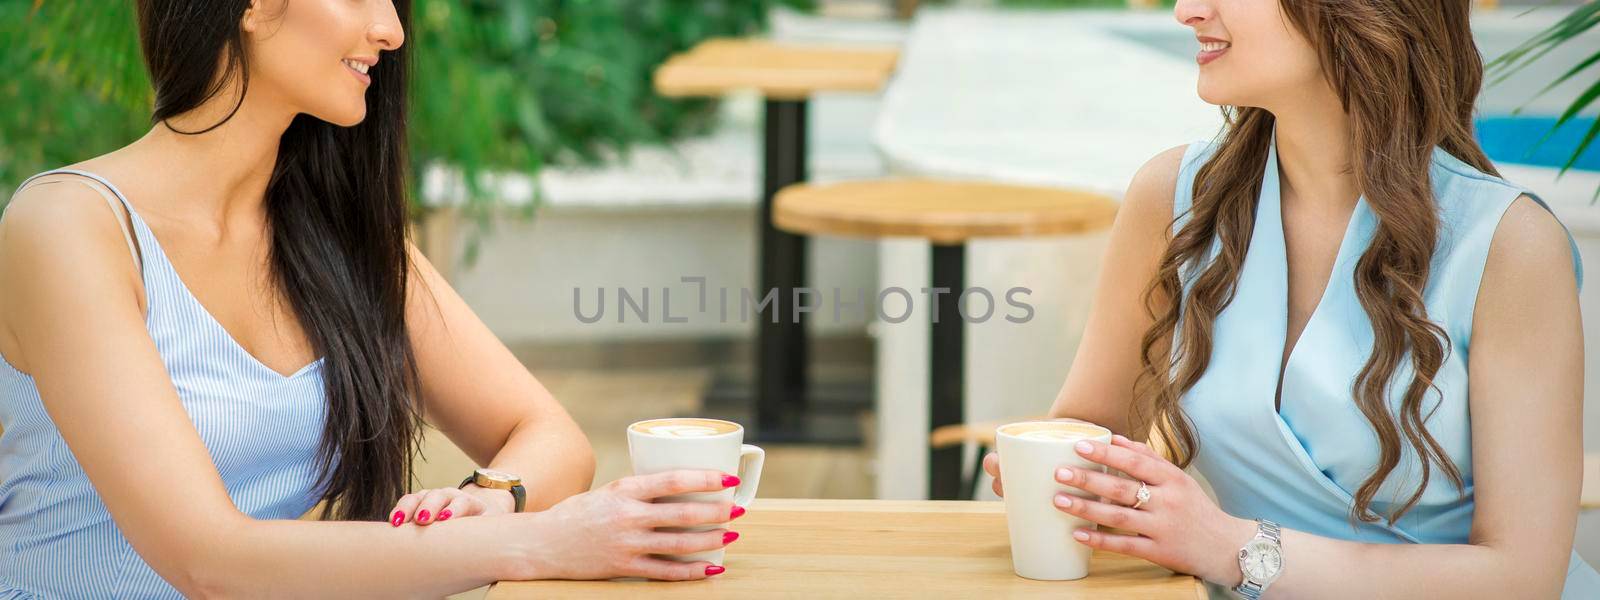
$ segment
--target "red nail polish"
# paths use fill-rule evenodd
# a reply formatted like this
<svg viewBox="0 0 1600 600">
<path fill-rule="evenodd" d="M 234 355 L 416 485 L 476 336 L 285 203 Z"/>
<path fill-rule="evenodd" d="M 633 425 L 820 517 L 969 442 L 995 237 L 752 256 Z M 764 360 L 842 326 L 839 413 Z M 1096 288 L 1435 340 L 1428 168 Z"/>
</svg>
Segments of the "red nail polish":
<svg viewBox="0 0 1600 600">
<path fill-rule="evenodd" d="M 452 514 L 451 510 L 445 509 L 438 514 L 438 521 L 443 521 L 448 519 Z"/>
<path fill-rule="evenodd" d="M 428 521 L 430 514 L 426 509 L 424 509 L 417 512 L 416 521 L 420 523 L 424 523 Z"/>
<path fill-rule="evenodd" d="M 726 569 L 721 566 L 712 565 L 706 568 L 705 573 L 708 576 L 714 576 L 723 573 Z"/>
<path fill-rule="evenodd" d="M 722 484 L 724 488 L 730 488 L 738 486 L 741 481 L 737 476 L 729 475 L 724 475 L 722 479 Z"/>
<path fill-rule="evenodd" d="M 735 505 L 731 508 L 730 520 L 735 519 L 745 514 L 747 511 L 744 507 Z"/>
<path fill-rule="evenodd" d="M 397 510 L 394 514 L 390 522 L 391 522 L 392 526 L 397 527 L 401 525 L 404 521 L 404 512 Z"/>
<path fill-rule="evenodd" d="M 733 531 L 729 531 L 724 533 L 723 538 L 723 544 L 727 545 L 735 541 L 739 538 L 739 534 Z"/>
</svg>

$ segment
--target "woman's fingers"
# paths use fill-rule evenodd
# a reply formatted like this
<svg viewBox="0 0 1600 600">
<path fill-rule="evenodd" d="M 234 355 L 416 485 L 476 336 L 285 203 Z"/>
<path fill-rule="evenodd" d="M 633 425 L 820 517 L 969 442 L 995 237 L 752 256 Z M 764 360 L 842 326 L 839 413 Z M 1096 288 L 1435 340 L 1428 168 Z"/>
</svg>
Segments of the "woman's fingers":
<svg viewBox="0 0 1600 600">
<path fill-rule="evenodd" d="M 683 527 L 701 525 L 710 525 L 726 523 L 745 511 L 728 502 L 676 502 L 674 503 L 645 503 L 643 509 L 644 513 L 642 524 L 649 527 Z"/>
<path fill-rule="evenodd" d="M 1054 504 L 1057 509 L 1101 525 L 1138 532 L 1147 532 L 1150 524 L 1150 513 L 1126 507 L 1078 497 L 1063 493 L 1055 495 Z"/>
<path fill-rule="evenodd" d="M 1113 436 L 1112 444 L 1118 446 L 1123 447 L 1148 456 L 1163 460 L 1167 460 L 1156 452 L 1148 445 L 1144 443 L 1134 441 L 1124 436 L 1118 434 Z"/>
<path fill-rule="evenodd" d="M 998 453 L 993 452 L 986 454 L 983 460 L 983 467 L 985 471 L 991 475 L 992 479 L 991 487 L 997 496 L 1004 497 Z"/>
<path fill-rule="evenodd" d="M 461 517 L 486 514 L 487 506 L 482 499 L 468 493 L 463 492 L 456 495 L 440 509 L 433 521 L 444 521 L 454 517 Z"/>
<path fill-rule="evenodd" d="M 735 532 L 724 529 L 718 529 L 702 532 L 656 532 L 646 533 L 638 547 L 642 553 L 653 554 L 687 554 L 720 549 L 737 540 L 739 535 Z"/>
<path fill-rule="evenodd" d="M 415 512 L 418 505 L 421 501 L 422 495 L 418 492 L 403 495 L 399 500 L 390 516 L 390 525 L 397 527 L 411 520 L 412 516 Z"/>
<path fill-rule="evenodd" d="M 628 477 L 616 481 L 616 485 L 619 492 L 630 497 L 641 500 L 650 500 L 658 497 L 699 492 L 711 492 L 737 486 L 740 482 L 737 477 L 716 471 L 702 470 L 678 470 L 649 475 Z"/>
<path fill-rule="evenodd" d="M 640 556 L 634 558 L 624 569 L 624 575 L 666 581 L 681 581 L 702 579 L 722 573 L 725 569 L 705 561 L 685 563 Z"/>
<path fill-rule="evenodd" d="M 1156 543 L 1150 538 L 1138 535 L 1131 535 L 1115 534 L 1085 529 L 1078 529 L 1072 533 L 1074 539 L 1092 548 L 1105 550 L 1149 560 L 1156 550 Z"/>
<path fill-rule="evenodd" d="M 1078 488 L 1105 498 L 1112 502 L 1126 506 L 1135 504 L 1139 482 L 1091 469 L 1071 468 L 1059 468 L 1055 474 L 1058 482 Z"/>
<path fill-rule="evenodd" d="M 1083 440 L 1074 445 L 1077 453 L 1094 462 L 1122 471 L 1135 478 L 1153 485 L 1164 483 L 1176 473 L 1182 474 L 1174 465 L 1160 458 L 1138 452 L 1124 447 L 1105 444 L 1097 441 Z"/>
<path fill-rule="evenodd" d="M 452 488 L 435 488 L 423 492 L 422 499 L 418 504 L 412 520 L 419 525 L 427 525 L 436 521 L 444 508 L 450 501 L 463 494 L 459 490 Z"/>
</svg>

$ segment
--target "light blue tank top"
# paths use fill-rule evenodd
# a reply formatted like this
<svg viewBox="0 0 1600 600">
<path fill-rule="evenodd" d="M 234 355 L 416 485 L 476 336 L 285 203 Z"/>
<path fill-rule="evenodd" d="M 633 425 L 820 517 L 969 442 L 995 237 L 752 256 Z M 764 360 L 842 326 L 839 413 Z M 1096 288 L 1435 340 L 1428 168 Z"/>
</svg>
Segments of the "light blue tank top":
<svg viewBox="0 0 1600 600">
<path fill-rule="evenodd" d="M 1285 527 L 1325 537 L 1376 543 L 1467 543 L 1474 510 L 1467 367 L 1474 306 L 1492 238 L 1503 213 L 1519 195 L 1537 196 L 1504 180 L 1481 172 L 1436 147 L 1429 173 L 1441 216 L 1440 238 L 1424 293 L 1427 315 L 1449 334 L 1448 351 L 1426 406 L 1439 403 L 1426 425 L 1465 477 L 1465 495 L 1435 469 L 1420 503 L 1392 526 L 1386 515 L 1415 489 L 1421 475 L 1418 458 L 1405 443 L 1401 462 L 1370 507 L 1383 519 L 1352 526 L 1349 516 L 1353 495 L 1378 462 L 1379 443 L 1370 425 L 1353 401 L 1351 386 L 1373 347 L 1372 327 L 1355 293 L 1352 275 L 1376 228 L 1377 218 L 1364 197 L 1358 200 L 1343 237 L 1327 287 L 1284 365 L 1280 410 L 1274 411 L 1274 398 L 1287 328 L 1287 266 L 1280 207 L 1280 182 L 1274 137 L 1265 167 L 1253 231 L 1234 300 L 1216 318 L 1210 367 L 1181 401 L 1198 434 L 1200 448 L 1193 463 L 1212 486 L 1223 509 L 1238 517 L 1271 519 Z M 1188 220 L 1195 174 L 1214 152 L 1216 145 L 1198 141 L 1187 148 L 1179 174 L 1174 204 L 1175 232 Z M 1600 576 L 1574 553 L 1570 560 L 1564 598 L 1600 598 Z M 1569 233 L 1577 282 L 1582 285 L 1582 263 Z M 1403 360 L 1396 381 L 1410 381 L 1409 364 Z M 1397 412 L 1404 384 L 1393 386 L 1392 404 Z M 1185 271 L 1185 290 L 1191 285 L 1198 268 Z M 1213 239 L 1211 258 L 1220 250 L 1220 241 Z M 1295 555 L 1286 548 L 1290 570 Z"/>
<path fill-rule="evenodd" d="M 130 215 L 136 244 L 143 258 L 142 277 L 148 309 L 145 323 L 188 415 L 198 431 L 237 509 L 257 519 L 296 519 L 308 511 L 321 498 L 314 461 L 325 419 L 326 401 L 320 359 L 291 376 L 280 375 L 248 354 L 187 290 L 150 229 L 119 190 L 100 177 L 80 171 L 59 170 L 39 174 L 21 184 L 51 173 L 71 173 L 98 181 L 119 199 Z M 34 380 L 0 358 L 0 517 L 0 599 L 42 598 L 182 598 L 176 590 L 153 571 L 125 539 L 44 408 Z M 148 486 L 168 485 L 162 481 L 149 481 Z"/>
</svg>

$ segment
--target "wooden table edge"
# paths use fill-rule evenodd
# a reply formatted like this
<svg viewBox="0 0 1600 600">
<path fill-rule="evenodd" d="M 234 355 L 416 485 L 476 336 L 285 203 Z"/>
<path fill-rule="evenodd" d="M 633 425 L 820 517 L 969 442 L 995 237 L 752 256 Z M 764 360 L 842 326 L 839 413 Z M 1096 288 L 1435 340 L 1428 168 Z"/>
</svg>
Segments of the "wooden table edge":
<svg viewBox="0 0 1600 600">
<path fill-rule="evenodd" d="M 845 499 L 758 498 L 751 507 L 751 510 L 786 512 L 823 512 L 845 510 L 860 512 L 978 514 L 1004 514 L 1004 503 L 995 501 L 927 501 L 903 500 Z M 1192 582 L 1196 600 L 1208 600 L 1210 596 L 1203 579 L 1188 574 Z M 510 580 L 490 583 L 484 600 L 495 600 L 497 588 L 503 583 L 518 583 Z"/>
</svg>

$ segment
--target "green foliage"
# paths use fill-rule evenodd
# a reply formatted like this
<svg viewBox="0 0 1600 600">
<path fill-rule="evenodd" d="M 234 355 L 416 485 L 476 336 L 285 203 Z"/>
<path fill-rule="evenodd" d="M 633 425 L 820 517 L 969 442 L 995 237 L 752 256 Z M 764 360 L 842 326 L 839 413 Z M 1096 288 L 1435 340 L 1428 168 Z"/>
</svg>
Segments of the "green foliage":
<svg viewBox="0 0 1600 600">
<path fill-rule="evenodd" d="M 1498 74 L 1494 82 L 1502 81 L 1508 76 L 1534 62 L 1559 46 L 1571 43 L 1588 48 L 1600 48 L 1591 32 L 1600 21 L 1600 3 L 1592 1 L 1576 8 L 1565 17 L 1512 50 L 1490 62 L 1486 67 L 1491 74 Z M 1585 76 L 1595 78 L 1592 84 L 1577 96 L 1552 127 L 1551 134 L 1600 99 L 1600 78 L 1591 73 Z M 1600 62 L 1600 49 L 1573 66 L 1540 91 L 1536 97 L 1584 72 Z M 1560 173 L 1565 174 L 1600 134 L 1600 118 L 1587 131 Z M 1600 189 L 1596 189 L 1595 198 L 1600 199 Z"/>
<path fill-rule="evenodd" d="M 814 0 L 414 0 L 411 32 L 413 67 L 410 141 L 414 166 L 446 165 L 463 175 L 470 188 L 464 212 L 485 224 L 496 200 L 475 185 L 478 174 L 502 169 L 533 173 L 548 164 L 596 161 L 607 149 L 624 153 L 631 144 L 663 142 L 707 128 L 713 104 L 706 100 L 670 101 L 652 93 L 651 72 L 666 57 L 708 37 L 749 35 L 764 27 L 768 8 L 777 3 L 808 9 Z M 27 175 L 104 153 L 131 142 L 148 129 L 152 95 L 139 53 L 133 1 L 0 0 L 0 107 L 0 186 L 8 193 Z"/>
</svg>

